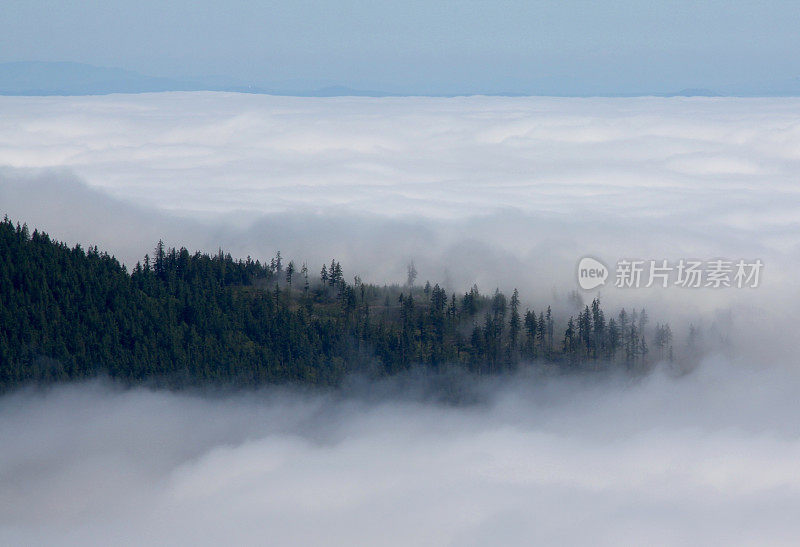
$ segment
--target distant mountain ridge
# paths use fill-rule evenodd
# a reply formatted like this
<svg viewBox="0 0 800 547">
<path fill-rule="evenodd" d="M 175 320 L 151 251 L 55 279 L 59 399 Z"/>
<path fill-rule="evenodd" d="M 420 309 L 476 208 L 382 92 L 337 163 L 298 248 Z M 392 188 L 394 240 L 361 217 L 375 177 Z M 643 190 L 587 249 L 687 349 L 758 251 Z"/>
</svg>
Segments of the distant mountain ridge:
<svg viewBox="0 0 800 547">
<path fill-rule="evenodd" d="M 117 93 L 137 93 L 179 91 L 224 91 L 261 94 L 328 97 L 341 96 L 388 96 L 393 94 L 380 91 L 359 90 L 343 86 L 330 86 L 310 90 L 269 88 L 244 84 L 220 77 L 188 78 L 184 79 L 148 76 L 127 69 L 103 67 L 71 62 L 10 62 L 0 64 L 0 95 L 13 96 L 50 96 L 101 95 Z"/>
<path fill-rule="evenodd" d="M 730 86 L 717 90 L 693 87 L 674 92 L 653 91 L 649 92 L 570 93 L 538 93 L 534 90 L 526 92 L 482 92 L 478 90 L 450 93 L 408 93 L 379 90 L 364 90 L 341 85 L 306 86 L 295 84 L 282 84 L 260 85 L 217 76 L 190 78 L 178 78 L 151 76 L 120 68 L 102 67 L 76 62 L 0 62 L 0 95 L 13 96 L 66 96 L 179 91 L 217 91 L 304 97 L 341 97 L 345 96 L 378 97 L 421 96 L 444 97 L 471 95 L 512 96 L 532 96 L 539 95 L 562 96 L 579 96 L 631 97 L 644 96 L 671 97 L 771 96 L 800 96 L 800 78 L 789 78 L 756 88 Z"/>
<path fill-rule="evenodd" d="M 167 78 L 145 76 L 135 72 L 117 68 L 98 67 L 79 63 L 65 62 L 13 62 L 0 64 L 0 94 L 7 95 L 73 95 L 170 91 L 191 90 L 195 88 L 191 83 Z"/>
</svg>

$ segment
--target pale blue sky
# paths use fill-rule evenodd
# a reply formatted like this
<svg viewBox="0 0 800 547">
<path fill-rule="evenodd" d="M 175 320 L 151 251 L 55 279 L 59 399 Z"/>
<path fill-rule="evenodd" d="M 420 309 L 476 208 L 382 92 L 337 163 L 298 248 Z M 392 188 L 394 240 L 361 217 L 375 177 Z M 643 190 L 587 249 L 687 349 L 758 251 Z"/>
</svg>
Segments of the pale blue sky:
<svg viewBox="0 0 800 547">
<path fill-rule="evenodd" d="M 800 4 L 796 1 L 707 1 L 701 2 L 631 1 L 579 2 L 493 1 L 489 2 L 379 1 L 350 0 L 339 2 L 305 1 L 267 2 L 188 0 L 114 0 L 92 1 L 4 0 L 0 22 L 0 61 L 71 61 L 121 67 L 152 75 L 177 77 L 219 75 L 246 83 L 307 87 L 335 84 L 404 93 L 494 93 L 501 92 L 565 94 L 668 92 L 690 87 L 749 93 L 794 84 L 800 75 Z"/>
</svg>

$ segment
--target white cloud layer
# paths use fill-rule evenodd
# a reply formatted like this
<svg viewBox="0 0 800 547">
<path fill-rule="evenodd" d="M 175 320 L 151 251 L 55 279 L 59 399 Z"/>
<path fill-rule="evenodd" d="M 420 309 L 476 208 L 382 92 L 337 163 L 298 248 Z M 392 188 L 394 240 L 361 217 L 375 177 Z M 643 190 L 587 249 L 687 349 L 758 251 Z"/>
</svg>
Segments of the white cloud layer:
<svg viewBox="0 0 800 547">
<path fill-rule="evenodd" d="M 132 265 L 162 237 L 169 243 L 215 252 L 220 246 L 237 256 L 270 257 L 279 249 L 287 256 L 310 263 L 313 272 L 334 256 L 344 264 L 347 274 L 378 282 L 403 282 L 408 261 L 415 260 L 421 279 L 444 282 L 449 289 L 463 290 L 474 282 L 486 290 L 519 287 L 526 300 L 539 307 L 576 288 L 575 266 L 580 256 L 593 255 L 612 265 L 620 258 L 661 259 L 761 258 L 766 265 L 759 290 L 600 290 L 608 305 L 647 306 L 673 321 L 749 320 L 732 338 L 752 348 L 751 340 L 785 328 L 788 315 L 800 321 L 792 303 L 800 299 L 800 186 L 800 99 L 657 98 L 601 99 L 512 98 L 298 98 L 216 93 L 167 93 L 95 97 L 0 97 L 0 118 L 0 206 L 0 210 L 71 243 L 98 244 Z"/>
<path fill-rule="evenodd" d="M 554 379 L 543 381 L 524 376 L 511 381 L 473 386 L 480 401 L 468 406 L 446 406 L 395 391 L 337 396 L 276 390 L 215 397 L 136 390 L 121 392 L 96 384 L 61 387 L 42 393 L 21 393 L 0 399 L 0 483 L 0 540 L 3 544 L 116 545 L 450 545 L 791 544 L 800 532 L 800 483 L 796 471 L 800 448 L 796 370 L 735 368 L 713 359 L 693 375 L 676 379 L 660 373 L 632 385 L 618 379 Z"/>
<path fill-rule="evenodd" d="M 800 99 L 588 99 L 494 98 L 310 99 L 207 93 L 128 96 L 39 98 L 0 97 L 0 211 L 71 243 L 96 244 L 132 264 L 162 237 L 170 244 L 212 251 L 222 246 L 237 256 L 270 257 L 278 249 L 313 266 L 336 256 L 352 274 L 377 282 L 403 281 L 407 261 L 414 259 L 422 276 L 459 291 L 476 281 L 484 289 L 517 287 L 536 306 L 554 301 L 566 312 L 577 260 L 588 253 L 612 263 L 619 258 L 761 258 L 765 264 L 762 286 L 753 290 L 649 290 L 600 292 L 609 305 L 647 306 L 654 320 L 671 318 L 680 337 L 690 319 L 725 330 L 731 353 L 678 380 L 660 373 L 634 385 L 558 380 L 478 386 L 484 402 L 466 407 L 443 406 L 407 397 L 328 396 L 280 391 L 221 397 L 113 390 L 95 383 L 0 398 L 0 543 L 17 544 L 411 544 L 789 544 L 799 533 L 800 486 L 795 471 L 800 445 L 796 335 L 800 294 Z"/>
<path fill-rule="evenodd" d="M 322 211 L 342 205 L 369 213 L 458 218 L 510 207 L 525 212 L 602 216 L 606 213 L 650 220 L 656 211 L 704 226 L 711 222 L 738 228 L 744 222 L 779 226 L 794 214 L 799 191 L 792 178 L 800 161 L 800 99 L 656 98 L 604 99 L 509 98 L 344 98 L 316 99 L 216 93 L 164 93 L 97 97 L 2 97 L 0 109 L 4 123 L 0 129 L 0 165 L 19 167 L 67 167 L 114 196 L 173 211 L 221 212 L 246 211 L 257 213 L 304 209 Z M 769 213 L 748 201 L 755 188 L 773 205 Z M 752 211 L 739 221 L 741 211 Z"/>
<path fill-rule="evenodd" d="M 91 97 L 0 97 L 0 166 L 69 169 L 94 189 L 145 208 L 208 219 L 210 214 L 222 222 L 246 227 L 268 213 L 346 217 L 352 214 L 409 219 L 421 224 L 478 218 L 481 231 L 511 215 L 499 231 L 491 230 L 487 242 L 526 254 L 544 241 L 579 237 L 588 250 L 625 252 L 658 251 L 663 255 L 679 252 L 796 252 L 800 246 L 800 191 L 795 178 L 800 166 L 800 99 L 701 99 L 395 98 L 350 98 L 316 99 L 213 93 L 167 93 L 146 95 Z"/>
</svg>

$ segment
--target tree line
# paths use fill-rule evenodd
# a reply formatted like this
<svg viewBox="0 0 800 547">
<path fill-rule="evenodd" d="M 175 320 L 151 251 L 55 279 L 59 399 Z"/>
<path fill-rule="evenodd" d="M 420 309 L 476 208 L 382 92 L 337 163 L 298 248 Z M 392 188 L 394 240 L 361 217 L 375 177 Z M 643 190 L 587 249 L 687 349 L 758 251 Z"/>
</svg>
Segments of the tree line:
<svg viewBox="0 0 800 547">
<path fill-rule="evenodd" d="M 436 284 L 414 285 L 416 270 L 411 267 L 406 285 L 376 285 L 362 282 L 358 276 L 347 282 L 341 264 L 334 260 L 312 273 L 306 264 L 285 263 L 279 252 L 270 261 L 236 260 L 227 253 L 191 253 L 184 248 L 167 248 L 162 241 L 129 271 L 113 257 L 95 247 L 68 246 L 6 218 L 0 224 L 0 390 L 26 383 L 56 382 L 105 375 L 128 383 L 148 382 L 172 386 L 215 384 L 252 385 L 290 381 L 333 386 L 352 371 L 387 376 L 415 366 L 429 367 L 457 366 L 478 374 L 491 374 L 512 370 L 525 361 L 572 371 L 617 366 L 641 371 L 657 360 L 673 358 L 673 334 L 668 324 L 651 325 L 644 309 L 607 316 L 597 298 L 573 317 L 558 319 L 550 307 L 523 310 L 517 289 L 509 298 L 499 290 L 483 295 L 476 286 L 458 296 Z"/>
</svg>

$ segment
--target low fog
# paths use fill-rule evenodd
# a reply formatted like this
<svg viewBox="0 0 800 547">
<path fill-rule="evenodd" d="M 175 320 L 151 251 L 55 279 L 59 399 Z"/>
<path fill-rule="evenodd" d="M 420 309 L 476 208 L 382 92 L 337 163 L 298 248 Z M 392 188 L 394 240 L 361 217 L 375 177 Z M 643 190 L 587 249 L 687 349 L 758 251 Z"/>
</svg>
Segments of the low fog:
<svg viewBox="0 0 800 547">
<path fill-rule="evenodd" d="M 71 244 L 98 245 L 132 266 L 162 237 L 167 244 L 268 260 L 277 250 L 314 271 L 335 256 L 348 275 L 379 283 L 402 283 L 411 260 L 425 279 L 461 292 L 476 282 L 483 291 L 520 289 L 524 304 L 551 305 L 567 314 L 578 259 L 589 254 L 613 265 L 619 259 L 762 259 L 763 281 L 757 289 L 601 289 L 581 294 L 586 302 L 598 294 L 608 307 L 647 307 L 652 321 L 671 320 L 679 344 L 689 323 L 725 328 L 725 347 L 687 375 L 678 375 L 663 363 L 647 378 L 543 377 L 525 370 L 512 379 L 446 378 L 462 396 L 456 401 L 428 388 L 432 379 L 412 377 L 371 385 L 355 380 L 338 394 L 281 388 L 235 394 L 122 390 L 101 381 L 5 395 L 0 403 L 0 542 L 19 544 L 489 544 L 788 543 L 799 534 L 797 393 L 800 383 L 794 328 L 800 321 L 800 194 L 800 101 L 796 99 L 294 98 L 211 93 L 168 93 L 136 96 L 0 98 L 0 212 Z"/>
<path fill-rule="evenodd" d="M 116 545 L 165 544 L 379 545 L 682 544 L 792 544 L 800 532 L 800 484 L 796 470 L 800 449 L 796 371 L 732 366 L 712 358 L 692 375 L 676 378 L 663 369 L 636 383 L 622 378 L 542 378 L 526 375 L 492 381 L 468 379 L 468 404 L 439 403 L 415 390 L 420 378 L 324 394 L 275 389 L 237 395 L 179 394 L 140 389 L 121 391 L 99 382 L 17 394 L 0 399 L 0 483 L 0 542 L 5 544 Z"/>
</svg>

